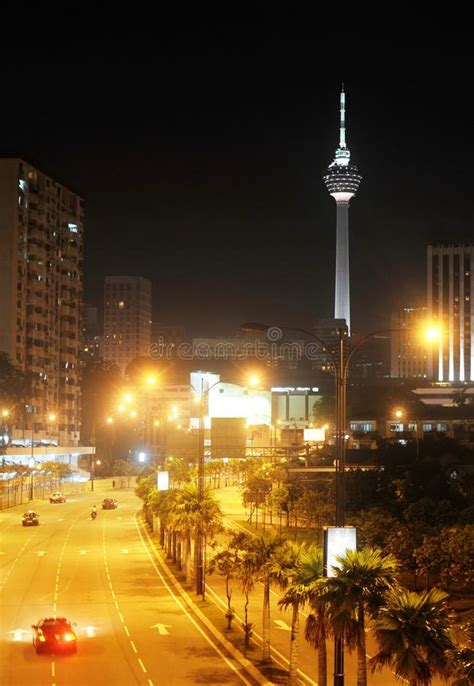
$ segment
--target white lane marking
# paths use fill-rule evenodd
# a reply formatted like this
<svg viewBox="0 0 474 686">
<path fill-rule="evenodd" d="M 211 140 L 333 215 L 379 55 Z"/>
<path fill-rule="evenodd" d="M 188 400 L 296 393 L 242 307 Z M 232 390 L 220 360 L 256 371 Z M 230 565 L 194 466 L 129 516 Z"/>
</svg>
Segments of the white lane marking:
<svg viewBox="0 0 474 686">
<path fill-rule="evenodd" d="M 147 673 L 147 671 L 141 659 L 139 658 L 138 657 L 138 661 L 144 673 Z"/>
<path fill-rule="evenodd" d="M 38 551 L 37 554 L 37 556 L 43 556 L 47 554 L 47 551 Z"/>
<path fill-rule="evenodd" d="M 159 635 L 169 635 L 169 633 L 168 628 L 172 628 L 171 625 L 166 625 L 158 623 L 149 628 L 157 628 L 158 630 Z"/>
<path fill-rule="evenodd" d="M 118 614 L 120 618 L 122 623 L 124 624 L 125 623 L 123 615 L 119 610 Z"/>
<path fill-rule="evenodd" d="M 273 620 L 274 622 L 277 626 L 277 628 L 286 631 L 291 631 L 291 628 L 285 621 L 281 620 Z"/>
<path fill-rule="evenodd" d="M 83 549 L 83 550 L 78 551 L 80 552 L 80 555 L 85 555 L 90 551 L 86 550 Z"/>
<path fill-rule="evenodd" d="M 53 660 L 51 664 L 51 670 L 52 676 L 54 679 L 55 675 L 55 663 Z"/>
<path fill-rule="evenodd" d="M 137 655 L 138 651 L 133 641 L 131 639 L 130 643 L 132 647 L 132 648 Z"/>
<path fill-rule="evenodd" d="M 272 645 L 271 649 L 274 660 L 277 663 L 285 669 L 288 669 L 289 665 L 289 661 L 287 657 L 280 652 Z M 227 605 L 215 592 L 212 588 L 206 585 L 207 590 L 209 595 L 215 596 L 215 600 L 213 600 L 216 606 L 221 605 L 223 609 L 223 613 L 227 611 Z M 318 686 L 318 683 L 314 681 L 304 672 L 300 669 L 298 669 L 298 673 L 303 680 L 311 686 Z M 261 644 L 263 640 L 261 635 L 254 631 L 252 636 L 257 639 Z M 236 612 L 235 618 L 242 624 L 244 619 Z"/>
<path fill-rule="evenodd" d="M 124 625 L 123 627 L 125 632 L 128 638 L 129 636 L 130 638 L 130 633 L 128 629 L 127 625 Z"/>
<path fill-rule="evenodd" d="M 137 519 L 135 519 L 135 524 L 145 552 L 149 559 L 158 576 L 174 601 L 181 610 L 202 636 L 228 666 L 241 680 L 247 686 L 251 686 L 251 683 L 241 674 L 237 668 L 226 656 L 219 647 L 211 639 L 200 626 L 183 603 L 173 592 L 164 575 L 158 567 L 148 547 L 145 542 L 143 535 L 139 527 Z M 163 564 L 159 557 L 156 558 Z"/>
</svg>

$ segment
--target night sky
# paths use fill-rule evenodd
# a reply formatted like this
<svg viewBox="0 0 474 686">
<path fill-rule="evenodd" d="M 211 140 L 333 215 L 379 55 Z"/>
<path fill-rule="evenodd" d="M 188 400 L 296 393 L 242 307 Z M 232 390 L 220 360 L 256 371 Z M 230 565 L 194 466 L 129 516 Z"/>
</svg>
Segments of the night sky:
<svg viewBox="0 0 474 686">
<path fill-rule="evenodd" d="M 323 40 L 311 31 L 286 24 L 283 18 L 273 23 L 202 25 L 188 30 L 168 24 L 153 33 L 81 34 L 48 40 L 33 33 L 19 51 L 4 43 L 1 51 L 3 63 L 11 66 L 2 75 L 4 99 L 0 115 L 0 152 L 23 156 L 86 199 L 85 301 L 101 303 L 103 277 L 108 274 L 137 274 L 153 281 L 154 319 L 184 326 L 190 334 L 230 334 L 242 321 L 255 320 L 309 327 L 316 318 L 333 315 L 336 210 L 321 178 L 337 147 L 340 82 L 345 82 L 348 147 L 364 178 L 350 211 L 352 315 L 353 329 L 364 332 L 386 325 L 391 308 L 424 302 L 425 293 L 426 245 L 431 241 L 473 242 L 473 168 L 472 33 L 428 32 L 423 41 L 416 35 L 380 40 L 333 33 Z"/>
</svg>

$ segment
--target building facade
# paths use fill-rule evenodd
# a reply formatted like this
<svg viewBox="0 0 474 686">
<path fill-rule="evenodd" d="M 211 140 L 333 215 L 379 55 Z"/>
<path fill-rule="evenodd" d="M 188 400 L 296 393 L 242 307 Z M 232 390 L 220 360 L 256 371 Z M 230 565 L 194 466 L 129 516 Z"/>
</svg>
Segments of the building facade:
<svg viewBox="0 0 474 686">
<path fill-rule="evenodd" d="M 391 338 L 391 364 L 390 377 L 395 378 L 417 378 L 424 379 L 428 378 L 428 360 L 429 354 L 426 344 L 419 335 L 414 335 L 413 332 L 422 328 L 428 319 L 427 307 L 406 307 L 392 313 L 391 322 L 392 333 Z"/>
<path fill-rule="evenodd" d="M 428 246 L 427 257 L 427 271 L 428 317 L 439 322 L 442 328 L 442 333 L 437 348 L 429 360 L 429 374 L 437 381 L 460 382 L 474 381 L 474 246 L 445 243 L 438 243 Z"/>
<path fill-rule="evenodd" d="M 100 334 L 98 315 L 98 308 L 88 304 L 84 304 L 83 307 L 81 333 L 81 349 L 80 356 L 82 365 L 86 365 L 89 361 L 101 359 L 103 355 L 102 351 L 103 343 L 103 338 Z"/>
<path fill-rule="evenodd" d="M 84 200 L 67 188 L 22 159 L 0 159 L 0 349 L 8 354 L 12 362 L 32 377 L 32 396 L 23 416 L 15 418 L 13 437 L 27 436 L 35 442 L 55 435 L 55 440 L 67 445 L 78 445 L 80 426 L 80 396 L 79 359 L 83 268 L 82 261 L 84 218 Z"/>
<path fill-rule="evenodd" d="M 105 278 L 104 297 L 104 334 L 103 349 L 104 359 L 114 362 L 123 373 L 131 361 L 138 357 L 146 357 L 150 356 L 151 336 L 151 282 L 145 278 L 132 276 L 109 276 Z"/>
</svg>

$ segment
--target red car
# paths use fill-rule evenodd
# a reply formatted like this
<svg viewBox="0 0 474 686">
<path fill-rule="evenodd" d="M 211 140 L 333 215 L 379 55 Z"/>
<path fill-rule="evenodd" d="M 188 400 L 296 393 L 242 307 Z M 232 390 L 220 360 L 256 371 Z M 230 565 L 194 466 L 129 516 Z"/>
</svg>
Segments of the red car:
<svg viewBox="0 0 474 686">
<path fill-rule="evenodd" d="M 74 653 L 77 652 L 77 638 L 71 622 L 67 619 L 63 617 L 48 617 L 40 620 L 36 625 L 32 625 L 33 633 L 33 643 L 37 654 L 45 652 L 53 653 L 68 652 Z"/>
<path fill-rule="evenodd" d="M 52 503 L 65 503 L 66 501 L 66 497 L 59 492 L 57 492 L 52 494 L 49 498 L 49 502 Z"/>
</svg>

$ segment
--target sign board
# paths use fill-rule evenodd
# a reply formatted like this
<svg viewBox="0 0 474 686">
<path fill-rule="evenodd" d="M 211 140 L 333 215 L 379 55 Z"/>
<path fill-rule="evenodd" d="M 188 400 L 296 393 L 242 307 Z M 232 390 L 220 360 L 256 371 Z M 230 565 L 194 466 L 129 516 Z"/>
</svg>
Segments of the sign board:
<svg viewBox="0 0 474 686">
<path fill-rule="evenodd" d="M 328 577 L 333 577 L 340 566 L 336 558 L 344 555 L 348 550 L 357 551 L 357 539 L 355 527 L 327 527 L 324 531 L 324 566 L 325 572 Z"/>
<path fill-rule="evenodd" d="M 157 472 L 157 489 L 160 491 L 165 491 L 169 490 L 169 472 L 167 471 L 161 471 Z"/>
<path fill-rule="evenodd" d="M 311 428 L 309 429 L 304 429 L 304 442 L 325 442 L 325 428 Z"/>
</svg>

